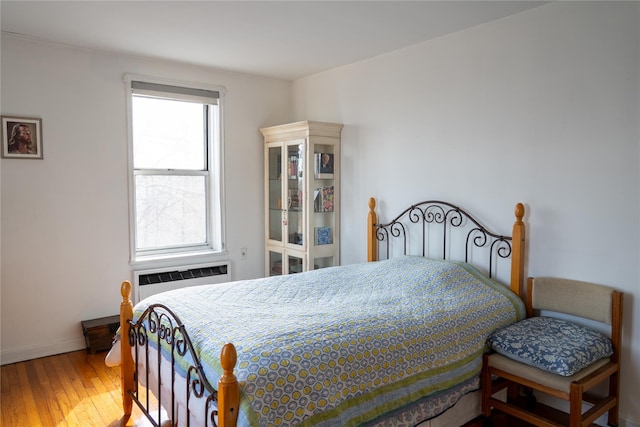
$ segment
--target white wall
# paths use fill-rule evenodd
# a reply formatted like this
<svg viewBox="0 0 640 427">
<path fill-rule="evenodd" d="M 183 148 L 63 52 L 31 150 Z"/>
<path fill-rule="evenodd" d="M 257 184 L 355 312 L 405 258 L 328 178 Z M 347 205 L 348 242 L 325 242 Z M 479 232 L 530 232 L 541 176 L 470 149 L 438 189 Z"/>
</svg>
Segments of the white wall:
<svg viewBox="0 0 640 427">
<path fill-rule="evenodd" d="M 81 320 L 117 314 L 121 298 L 119 290 L 121 281 L 130 278 L 129 254 L 126 117 L 123 74 L 127 73 L 222 86 L 226 88 L 225 120 L 226 146 L 227 245 L 235 279 L 262 277 L 264 269 L 263 194 L 263 143 L 258 128 L 285 122 L 290 118 L 290 82 L 171 63 L 70 48 L 3 36 L 1 56 L 1 113 L 8 115 L 42 116 L 44 160 L 2 159 L 1 166 L 1 324 L 1 358 L 3 363 L 84 348 L 84 341 L 80 325 Z M 248 248 L 248 260 L 240 261 L 240 247 Z"/>
<path fill-rule="evenodd" d="M 621 417 L 640 425 L 640 410 L 636 391 L 640 382 L 640 328 L 639 221 L 640 217 L 639 124 L 640 5 L 636 2 L 556 2 L 501 20 L 294 82 L 295 119 L 308 118 L 345 123 L 342 135 L 342 264 L 365 260 L 365 226 L 368 197 L 377 196 L 383 220 L 411 203 L 432 198 L 461 204 L 499 232 L 510 233 L 514 206 L 519 200 L 527 204 L 528 248 L 528 275 L 554 275 L 613 285 L 625 291 L 622 396 Z"/>
</svg>

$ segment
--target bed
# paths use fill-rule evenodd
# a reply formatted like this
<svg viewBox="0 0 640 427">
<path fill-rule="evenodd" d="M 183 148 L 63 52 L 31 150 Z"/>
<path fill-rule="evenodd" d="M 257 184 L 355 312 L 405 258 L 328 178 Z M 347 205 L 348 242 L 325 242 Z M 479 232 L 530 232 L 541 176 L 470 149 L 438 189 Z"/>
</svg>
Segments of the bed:
<svg viewBox="0 0 640 427">
<path fill-rule="evenodd" d="M 369 200 L 367 262 L 323 269 L 298 274 L 180 289 L 149 297 L 132 307 L 130 282 L 121 285 L 121 371 L 124 414 L 130 416 L 134 402 L 156 426 L 164 414 L 176 425 L 263 426 L 346 426 L 459 425 L 480 414 L 477 394 L 482 355 L 486 348 L 486 338 L 493 330 L 524 318 L 524 305 L 519 297 L 523 282 L 525 241 L 524 206 L 517 203 L 511 237 L 492 232 L 458 206 L 443 201 L 427 201 L 413 204 L 387 223 L 378 222 L 375 199 Z M 499 273 L 507 276 L 508 287 L 494 279 Z M 150 410 L 150 396 L 154 396 L 160 404 Z"/>
</svg>

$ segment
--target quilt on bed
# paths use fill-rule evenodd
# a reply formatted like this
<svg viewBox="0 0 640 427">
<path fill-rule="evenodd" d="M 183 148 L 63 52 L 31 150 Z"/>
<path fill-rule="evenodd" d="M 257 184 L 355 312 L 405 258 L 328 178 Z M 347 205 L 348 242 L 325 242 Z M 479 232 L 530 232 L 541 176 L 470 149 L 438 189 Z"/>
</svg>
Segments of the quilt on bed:
<svg viewBox="0 0 640 427">
<path fill-rule="evenodd" d="M 218 359 L 222 345 L 233 341 L 237 351 L 236 375 L 241 386 L 241 408 L 238 425 L 264 426 L 293 425 L 345 426 L 366 423 L 406 406 L 428 395 L 444 390 L 478 375 L 487 336 L 497 328 L 524 318 L 524 308 L 520 299 L 505 287 L 487 278 L 468 264 L 406 256 L 383 261 L 328 268 L 299 274 L 181 289 L 153 296 L 136 305 L 133 319 L 138 318 L 149 304 L 158 303 L 168 305 L 184 323 L 210 383 L 215 387 L 222 372 Z"/>
</svg>

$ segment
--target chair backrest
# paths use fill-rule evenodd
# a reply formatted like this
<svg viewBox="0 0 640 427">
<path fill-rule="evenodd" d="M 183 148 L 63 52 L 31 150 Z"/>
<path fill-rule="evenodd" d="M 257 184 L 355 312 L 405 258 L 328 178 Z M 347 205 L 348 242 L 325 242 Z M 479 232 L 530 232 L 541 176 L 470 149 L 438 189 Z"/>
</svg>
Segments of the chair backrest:
<svg viewBox="0 0 640 427">
<path fill-rule="evenodd" d="M 530 294 L 526 301 L 534 310 L 547 310 L 569 314 L 611 325 L 613 316 L 612 297 L 615 290 L 607 286 L 587 282 L 551 277 L 537 277 L 529 280 L 529 290 Z"/>
<path fill-rule="evenodd" d="M 552 277 L 537 277 L 528 279 L 527 297 L 526 301 L 527 315 L 532 316 L 535 310 L 546 310 L 570 315 L 599 322 L 603 324 L 610 325 L 611 329 L 609 335 L 612 341 L 614 352 L 612 360 L 618 360 L 621 343 L 622 327 L 623 293 L 610 287 L 593 283 Z"/>
</svg>

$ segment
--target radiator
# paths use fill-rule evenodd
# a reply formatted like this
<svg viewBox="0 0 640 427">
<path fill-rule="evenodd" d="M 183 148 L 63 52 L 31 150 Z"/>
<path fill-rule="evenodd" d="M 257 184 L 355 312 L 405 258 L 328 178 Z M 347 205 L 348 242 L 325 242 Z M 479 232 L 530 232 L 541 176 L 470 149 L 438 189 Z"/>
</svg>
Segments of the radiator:
<svg viewBox="0 0 640 427">
<path fill-rule="evenodd" d="M 229 262 L 198 264 L 185 266 L 145 270 L 139 270 L 133 271 L 134 294 L 137 302 L 149 296 L 162 292 L 185 287 L 221 283 L 231 281 L 231 270 Z"/>
</svg>

